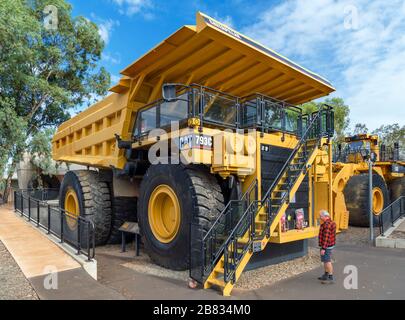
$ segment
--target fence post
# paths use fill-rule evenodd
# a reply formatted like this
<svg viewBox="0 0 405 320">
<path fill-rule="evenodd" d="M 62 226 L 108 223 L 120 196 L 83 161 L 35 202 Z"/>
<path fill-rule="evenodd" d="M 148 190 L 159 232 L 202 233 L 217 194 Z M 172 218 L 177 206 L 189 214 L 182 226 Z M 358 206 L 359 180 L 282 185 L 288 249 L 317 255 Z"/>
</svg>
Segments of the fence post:
<svg viewBox="0 0 405 320">
<path fill-rule="evenodd" d="M 21 190 L 21 217 L 23 217 L 24 213 L 24 200 L 23 195 Z"/>
<path fill-rule="evenodd" d="M 381 214 L 379 216 L 379 223 L 380 235 L 384 236 L 383 220 L 383 212 L 381 212 Z"/>
<path fill-rule="evenodd" d="M 17 192 L 18 191 L 14 190 L 14 210 L 16 213 L 17 209 L 17 197 L 16 199 Z"/>
<path fill-rule="evenodd" d="M 61 216 L 60 217 L 60 235 L 61 243 L 65 242 L 64 241 L 63 232 L 64 227 L 63 229 L 64 212 L 60 211 Z"/>
<path fill-rule="evenodd" d="M 37 227 L 39 227 L 40 223 L 40 201 L 37 201 Z"/>
<path fill-rule="evenodd" d="M 90 223 L 91 222 L 87 221 L 87 255 L 88 261 L 91 261 L 90 254 Z"/>
<path fill-rule="evenodd" d="M 200 243 L 201 247 L 201 268 L 200 273 L 201 271 L 201 275 L 200 279 L 203 280 L 205 276 L 205 268 L 207 263 L 206 260 L 206 248 L 205 243 L 203 240 L 205 236 L 205 235 L 202 228 L 198 226 L 198 230 L 201 241 Z M 210 257 L 210 265 L 211 267 L 212 248 L 211 246 Z"/>
<path fill-rule="evenodd" d="M 32 220 L 31 219 L 31 198 L 32 197 L 28 196 L 28 221 Z"/>
<path fill-rule="evenodd" d="M 51 209 L 49 203 L 47 206 L 47 215 L 48 213 L 47 220 L 47 233 L 50 234 L 51 224 L 51 217 L 50 219 Z"/>
<path fill-rule="evenodd" d="M 78 231 L 77 240 L 77 255 L 80 255 L 81 247 L 81 222 L 79 218 L 77 220 L 77 227 L 78 225 L 77 229 Z"/>
</svg>

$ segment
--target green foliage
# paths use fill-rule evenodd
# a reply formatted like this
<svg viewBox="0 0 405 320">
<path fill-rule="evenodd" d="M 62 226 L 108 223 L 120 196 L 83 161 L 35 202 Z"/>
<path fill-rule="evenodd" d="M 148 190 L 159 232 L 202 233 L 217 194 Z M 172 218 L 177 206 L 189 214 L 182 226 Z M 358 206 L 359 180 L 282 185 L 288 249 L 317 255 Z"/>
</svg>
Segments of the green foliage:
<svg viewBox="0 0 405 320">
<path fill-rule="evenodd" d="M 105 95 L 110 82 L 110 76 L 104 68 L 97 67 L 105 44 L 99 36 L 97 25 L 82 17 L 72 17 L 72 7 L 64 0 L 0 0 L 0 144 L 0 180 L 9 166 L 7 174 L 9 179 L 23 151 L 33 151 L 37 154 L 34 160 L 45 171 L 51 168 L 50 159 L 50 134 L 46 128 L 55 127 L 70 117 L 69 109 L 89 101 L 92 97 Z M 43 12 L 48 4 L 57 7 L 57 29 L 53 30 L 47 27 L 44 19 L 48 17 L 49 12 Z M 27 149 L 26 142 L 33 144 Z"/>
<path fill-rule="evenodd" d="M 349 106 L 347 106 L 342 98 L 335 97 L 333 98 L 328 98 L 321 102 L 312 102 L 306 103 L 302 105 L 303 111 L 304 114 L 308 114 L 313 112 L 317 110 L 324 104 L 330 105 L 334 108 L 335 120 L 335 139 L 338 143 L 344 141 L 345 135 L 350 123 L 349 116 L 350 111 Z"/>
<path fill-rule="evenodd" d="M 34 134 L 29 142 L 28 147 L 28 151 L 31 155 L 31 162 L 39 169 L 41 173 L 48 175 L 52 175 L 56 174 L 56 171 L 59 166 L 59 164 L 52 159 L 52 147 L 51 143 L 55 130 L 51 128 L 48 128 L 43 130 L 39 131 Z"/>
<path fill-rule="evenodd" d="M 369 130 L 366 125 L 367 124 L 357 123 L 354 128 L 353 135 L 362 134 L 370 133 L 369 132 Z"/>
<path fill-rule="evenodd" d="M 390 125 L 383 125 L 373 131 L 372 133 L 378 135 L 380 139 L 380 143 L 382 143 L 386 145 L 391 147 L 397 142 L 399 143 L 400 149 L 401 158 L 404 159 L 405 157 L 405 125 L 401 126 L 397 123 Z"/>
<path fill-rule="evenodd" d="M 2 44 L 0 52 L 0 97 L 14 98 L 14 107 L 18 116 L 26 117 L 30 132 L 45 126 L 55 126 L 68 119 L 69 115 L 68 109 L 82 104 L 94 94 L 104 95 L 110 81 L 109 75 L 104 68 L 98 68 L 97 63 L 100 59 L 104 44 L 99 35 L 95 24 L 82 17 L 71 17 L 71 7 L 65 0 L 34 0 L 30 1 L 16 0 L 2 0 L 0 4 L 0 43 Z M 44 8 L 48 5 L 53 5 L 57 8 L 58 26 L 57 30 L 46 30 L 44 22 Z"/>
<path fill-rule="evenodd" d="M 25 137 L 24 133 L 26 129 L 26 122 L 22 119 L 17 116 L 14 110 L 10 105 L 13 104 L 6 100 L 0 98 L 0 168 L 0 181 L 6 172 L 7 166 L 10 165 L 9 160 L 11 158 L 15 158 L 18 162 L 21 152 L 25 146 Z"/>
</svg>

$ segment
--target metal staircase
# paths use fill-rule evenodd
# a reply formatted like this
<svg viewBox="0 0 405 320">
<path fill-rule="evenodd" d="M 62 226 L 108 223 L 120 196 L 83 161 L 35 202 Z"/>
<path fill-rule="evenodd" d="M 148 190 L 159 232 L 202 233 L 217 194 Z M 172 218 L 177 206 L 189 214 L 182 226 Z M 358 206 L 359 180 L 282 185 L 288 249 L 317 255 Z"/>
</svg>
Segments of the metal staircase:
<svg viewBox="0 0 405 320">
<path fill-rule="evenodd" d="M 208 288 L 212 286 L 220 287 L 224 296 L 230 295 L 231 291 L 253 254 L 263 250 L 267 244 L 280 219 L 288 207 L 290 201 L 303 181 L 308 170 L 313 163 L 321 147 L 331 135 L 333 124 L 330 107 L 325 107 L 304 119 L 306 123 L 303 129 L 303 134 L 270 187 L 262 197 L 258 200 L 258 184 L 256 179 L 251 183 L 247 190 L 239 200 L 231 200 L 209 230 L 203 230 L 195 224 L 191 226 L 192 241 L 191 246 L 190 276 Z"/>
</svg>

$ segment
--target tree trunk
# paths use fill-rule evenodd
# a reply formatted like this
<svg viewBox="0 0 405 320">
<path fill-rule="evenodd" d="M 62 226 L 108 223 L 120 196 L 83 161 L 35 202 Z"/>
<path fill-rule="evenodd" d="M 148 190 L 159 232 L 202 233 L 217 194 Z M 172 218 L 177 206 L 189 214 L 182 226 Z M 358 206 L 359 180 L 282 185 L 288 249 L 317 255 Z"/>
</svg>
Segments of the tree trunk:
<svg viewBox="0 0 405 320">
<path fill-rule="evenodd" d="M 15 157 L 10 167 L 7 178 L 6 178 L 4 190 L 3 195 L 3 203 L 8 203 L 9 194 L 10 194 L 12 178 L 14 174 L 16 166 L 18 161 L 17 160 L 18 157 Z"/>
</svg>

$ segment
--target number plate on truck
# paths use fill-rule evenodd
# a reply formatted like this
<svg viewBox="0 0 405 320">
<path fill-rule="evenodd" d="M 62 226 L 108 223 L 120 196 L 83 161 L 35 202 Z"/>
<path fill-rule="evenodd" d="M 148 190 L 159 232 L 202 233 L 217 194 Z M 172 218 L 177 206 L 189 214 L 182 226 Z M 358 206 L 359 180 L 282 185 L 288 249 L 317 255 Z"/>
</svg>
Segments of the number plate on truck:
<svg viewBox="0 0 405 320">
<path fill-rule="evenodd" d="M 194 134 L 190 134 L 188 135 L 182 136 L 177 139 L 177 144 L 180 150 L 183 150 L 193 148 L 212 149 L 213 145 L 213 137 L 211 136 Z"/>
</svg>

